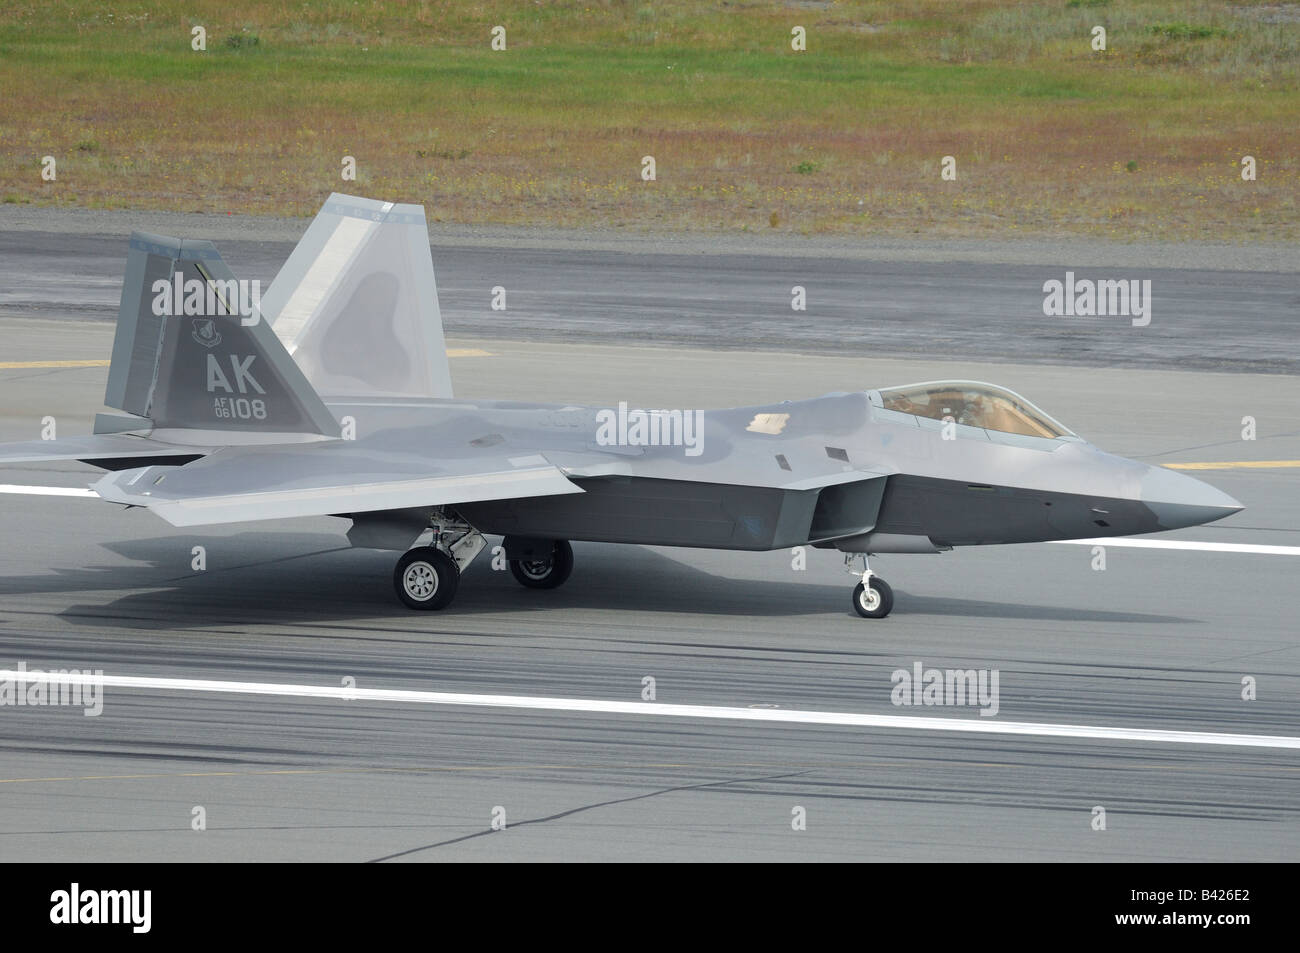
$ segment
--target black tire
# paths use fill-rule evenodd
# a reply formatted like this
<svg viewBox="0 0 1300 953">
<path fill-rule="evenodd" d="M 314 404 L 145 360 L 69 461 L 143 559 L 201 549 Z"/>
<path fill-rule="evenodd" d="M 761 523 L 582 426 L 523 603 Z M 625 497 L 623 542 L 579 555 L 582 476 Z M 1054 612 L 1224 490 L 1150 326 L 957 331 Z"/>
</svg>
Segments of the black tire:
<svg viewBox="0 0 1300 953">
<path fill-rule="evenodd" d="M 431 547 L 417 547 L 405 553 L 397 563 L 394 573 L 394 585 L 400 600 L 409 608 L 419 610 L 438 610 L 444 608 L 452 602 L 458 589 L 459 571 L 454 561 L 444 551 Z"/>
<path fill-rule="evenodd" d="M 875 596 L 868 597 L 863 584 L 859 582 L 853 592 L 853 606 L 859 616 L 866 618 L 883 618 L 889 615 L 893 606 L 893 595 L 891 587 L 882 579 L 873 575 L 870 579 L 871 588 Z"/>
<path fill-rule="evenodd" d="M 548 565 L 542 560 L 511 560 L 509 564 L 510 570 L 515 579 L 523 586 L 534 589 L 555 589 L 562 585 L 570 576 L 574 563 L 573 549 L 567 540 L 556 540 L 554 544 Z"/>
</svg>

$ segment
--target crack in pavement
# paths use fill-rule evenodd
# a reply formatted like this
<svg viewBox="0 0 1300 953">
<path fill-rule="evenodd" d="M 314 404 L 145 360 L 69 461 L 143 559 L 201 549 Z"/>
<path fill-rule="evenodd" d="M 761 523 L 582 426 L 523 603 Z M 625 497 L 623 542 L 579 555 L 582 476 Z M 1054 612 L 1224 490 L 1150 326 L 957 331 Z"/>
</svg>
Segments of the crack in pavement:
<svg viewBox="0 0 1300 953">
<path fill-rule="evenodd" d="M 508 825 L 503 831 L 528 825 L 545 823 L 603 807 L 633 802 L 670 793 L 742 783 L 785 779 L 801 776 L 810 772 L 801 771 L 793 773 L 747 778 L 733 779 L 672 787 L 630 797 L 617 799 L 581 806 L 544 817 L 531 819 Z M 451 845 L 480 837 L 501 833 L 496 830 L 482 830 L 463 836 L 390 854 L 367 861 L 367 863 L 378 863 L 398 858 L 423 851 Z"/>
</svg>

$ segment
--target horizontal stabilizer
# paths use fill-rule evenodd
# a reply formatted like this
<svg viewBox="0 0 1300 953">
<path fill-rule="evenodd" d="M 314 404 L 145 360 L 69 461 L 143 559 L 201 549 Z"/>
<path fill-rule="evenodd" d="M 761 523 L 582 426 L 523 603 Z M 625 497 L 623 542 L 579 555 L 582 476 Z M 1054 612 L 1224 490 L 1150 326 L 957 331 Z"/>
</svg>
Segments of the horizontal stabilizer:
<svg viewBox="0 0 1300 953">
<path fill-rule="evenodd" d="M 190 446 L 177 446 L 121 434 L 99 434 L 64 438 L 47 441 L 41 440 L 0 444 L 0 465 L 49 461 L 74 460 L 93 463 L 103 461 L 179 458 L 192 459 L 207 453 L 209 448 Z"/>
</svg>

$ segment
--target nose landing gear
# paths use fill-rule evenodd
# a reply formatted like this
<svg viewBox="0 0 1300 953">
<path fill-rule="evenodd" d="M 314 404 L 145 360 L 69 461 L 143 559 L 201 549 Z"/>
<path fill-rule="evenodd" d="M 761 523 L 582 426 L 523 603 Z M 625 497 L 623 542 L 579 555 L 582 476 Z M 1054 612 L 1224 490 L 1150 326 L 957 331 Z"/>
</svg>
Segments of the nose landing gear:
<svg viewBox="0 0 1300 953">
<path fill-rule="evenodd" d="M 889 615 L 892 610 L 894 599 L 892 589 L 885 581 L 870 570 L 867 553 L 845 554 L 845 568 L 851 575 L 860 576 L 861 580 L 853 590 L 852 598 L 853 606 L 858 615 L 864 618 L 880 619 Z M 852 563 L 856 557 L 861 559 L 863 568 L 860 572 L 852 568 Z"/>
</svg>

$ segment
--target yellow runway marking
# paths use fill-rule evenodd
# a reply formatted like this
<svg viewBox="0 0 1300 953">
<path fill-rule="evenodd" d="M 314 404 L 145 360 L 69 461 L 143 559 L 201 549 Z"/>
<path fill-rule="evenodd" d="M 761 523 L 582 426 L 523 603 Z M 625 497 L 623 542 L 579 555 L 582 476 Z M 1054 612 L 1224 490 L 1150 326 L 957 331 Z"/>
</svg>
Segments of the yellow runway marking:
<svg viewBox="0 0 1300 953">
<path fill-rule="evenodd" d="M 0 783 L 34 783 L 76 781 L 119 780 L 242 776 L 257 775 L 308 774 L 336 773 L 330 770 L 302 769 L 304 770 L 278 770 L 241 772 L 235 771 L 213 772 L 192 772 L 173 774 L 144 774 L 22 778 L 10 778 L 0 779 Z"/>
<path fill-rule="evenodd" d="M 406 768 L 375 766 L 352 768 L 319 768 L 212 771 L 54 777 L 0 778 L 0 784 L 128 780 L 160 780 L 185 778 L 238 777 L 259 777 L 283 775 L 397 774 L 418 775 L 434 775 L 446 773 L 494 773 L 561 770 L 566 771 L 608 770 L 609 764 L 571 764 L 457 765 L 436 765 Z M 815 771 L 826 770 L 898 768 L 912 766 L 914 762 L 901 762 L 890 760 L 848 760 L 825 762 L 711 762 L 706 766 L 717 769 L 759 769 Z M 1199 770 L 1198 766 L 1155 761 L 1142 761 L 1135 766 L 1153 769 L 1173 771 Z M 689 768 L 691 764 L 675 762 L 637 763 L 636 768 L 673 769 Z M 973 766 L 992 768 L 1014 768 L 1020 766 L 1014 762 L 972 762 Z M 1293 773 L 1300 768 L 1292 765 L 1270 765 L 1267 769 Z M 927 759 L 936 763 L 941 759 Z"/>
<path fill-rule="evenodd" d="M 1275 468 L 1289 468 L 1300 467 L 1300 460 L 1273 460 L 1269 461 L 1235 461 L 1213 462 L 1175 463 L 1164 464 L 1165 468 L 1180 470 L 1208 470 L 1246 468 L 1268 469 Z"/>
<path fill-rule="evenodd" d="M 42 369 L 92 367 L 106 367 L 111 363 L 107 360 L 67 360 L 60 361 L 6 362 L 0 362 L 0 369 Z M 453 348 L 446 351 L 448 358 L 461 358 L 494 356 L 489 351 L 474 348 Z"/>
<path fill-rule="evenodd" d="M 67 361 L 19 362 L 0 362 L 0 369 L 28 369 L 51 368 L 92 367 L 108 366 L 110 362 L 106 360 L 71 360 Z"/>
<path fill-rule="evenodd" d="M 472 766 L 440 765 L 417 768 L 399 768 L 389 767 L 276 769 L 235 771 L 215 771 L 73 776 L 60 777 L 0 778 L 0 784 L 63 782 L 114 780 L 150 780 L 184 778 L 273 776 L 282 775 L 369 774 L 373 773 L 398 774 L 432 774 L 452 772 L 469 773 L 550 770 L 591 770 L 608 766 L 584 764 L 567 765 L 557 764 L 523 764 L 519 765 L 478 765 Z M 684 768 L 690 766 L 684 763 L 649 763 L 638 763 L 637 768 Z M 713 767 L 769 767 L 759 763 L 724 763 Z M 906 766 L 900 763 L 892 766 L 899 767 Z"/>
</svg>

